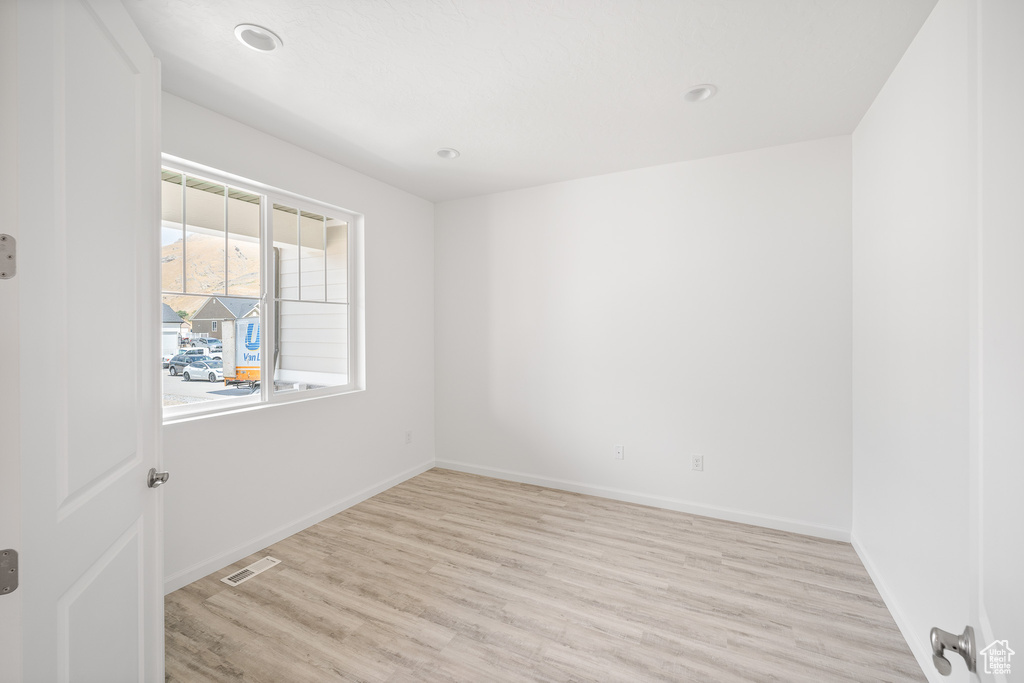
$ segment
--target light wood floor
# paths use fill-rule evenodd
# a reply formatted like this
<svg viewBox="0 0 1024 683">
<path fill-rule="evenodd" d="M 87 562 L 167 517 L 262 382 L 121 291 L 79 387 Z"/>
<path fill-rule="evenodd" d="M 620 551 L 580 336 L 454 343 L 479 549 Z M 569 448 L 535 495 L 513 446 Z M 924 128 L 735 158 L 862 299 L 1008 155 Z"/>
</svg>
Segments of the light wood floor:
<svg viewBox="0 0 1024 683">
<path fill-rule="evenodd" d="M 480 683 L 503 681 L 922 681 L 926 680 L 860 562 L 848 544 L 435 468 L 166 597 L 167 681 L 462 681 Z M 218 580 L 270 553 L 283 563 L 232 589 Z"/>
</svg>

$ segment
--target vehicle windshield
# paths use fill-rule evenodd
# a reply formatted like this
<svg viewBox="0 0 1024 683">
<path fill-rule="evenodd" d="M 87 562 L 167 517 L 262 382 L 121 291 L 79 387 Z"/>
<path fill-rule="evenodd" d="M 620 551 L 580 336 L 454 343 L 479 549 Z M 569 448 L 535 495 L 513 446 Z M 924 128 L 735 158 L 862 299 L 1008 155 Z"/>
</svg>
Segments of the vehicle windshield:
<svg viewBox="0 0 1024 683">
<path fill-rule="evenodd" d="M 207 362 L 207 366 L 212 369 L 215 368 L 222 368 L 222 361 L 212 361 L 208 363 Z"/>
</svg>

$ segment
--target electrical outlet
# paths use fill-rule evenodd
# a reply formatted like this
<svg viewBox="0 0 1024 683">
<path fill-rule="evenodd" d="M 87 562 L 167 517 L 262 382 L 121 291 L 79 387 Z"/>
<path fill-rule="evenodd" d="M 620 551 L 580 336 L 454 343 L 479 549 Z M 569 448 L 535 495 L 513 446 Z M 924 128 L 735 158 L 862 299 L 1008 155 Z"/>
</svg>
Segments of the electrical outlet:
<svg viewBox="0 0 1024 683">
<path fill-rule="evenodd" d="M 405 444 L 407 445 L 412 443 L 413 437 L 413 433 L 410 429 L 409 431 L 405 431 Z"/>
<path fill-rule="evenodd" d="M 696 471 L 703 471 L 703 455 L 693 455 L 691 459 L 691 470 Z"/>
<path fill-rule="evenodd" d="M 615 459 L 620 460 L 624 459 L 624 445 L 616 445 L 614 448 L 614 455 Z"/>
</svg>

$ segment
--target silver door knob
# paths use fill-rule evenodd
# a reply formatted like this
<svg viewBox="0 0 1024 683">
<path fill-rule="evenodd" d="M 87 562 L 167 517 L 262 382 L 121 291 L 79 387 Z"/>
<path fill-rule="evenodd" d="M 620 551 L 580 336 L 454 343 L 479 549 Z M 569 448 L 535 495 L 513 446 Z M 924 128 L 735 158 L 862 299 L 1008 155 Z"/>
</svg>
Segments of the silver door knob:
<svg viewBox="0 0 1024 683">
<path fill-rule="evenodd" d="M 930 639 L 933 651 L 933 664 L 942 676 L 948 676 L 951 672 L 952 666 L 948 659 L 944 656 L 946 651 L 951 651 L 961 655 L 965 661 L 968 671 L 976 672 L 976 653 L 973 627 L 967 625 L 962 635 L 956 635 L 937 628 L 931 628 Z"/>
<path fill-rule="evenodd" d="M 156 488 L 162 485 L 168 481 L 170 475 L 169 472 L 157 472 L 156 468 L 151 468 L 148 473 L 148 486 L 151 488 Z"/>
</svg>

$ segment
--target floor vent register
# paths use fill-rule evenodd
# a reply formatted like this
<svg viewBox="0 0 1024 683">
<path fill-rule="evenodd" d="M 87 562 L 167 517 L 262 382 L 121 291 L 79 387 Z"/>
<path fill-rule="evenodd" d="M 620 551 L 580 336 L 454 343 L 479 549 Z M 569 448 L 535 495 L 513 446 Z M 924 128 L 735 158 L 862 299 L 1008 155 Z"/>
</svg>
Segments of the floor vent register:
<svg viewBox="0 0 1024 683">
<path fill-rule="evenodd" d="M 268 556 L 226 577 L 220 580 L 230 586 L 236 586 L 276 565 L 281 563 L 281 560 Z"/>
</svg>

